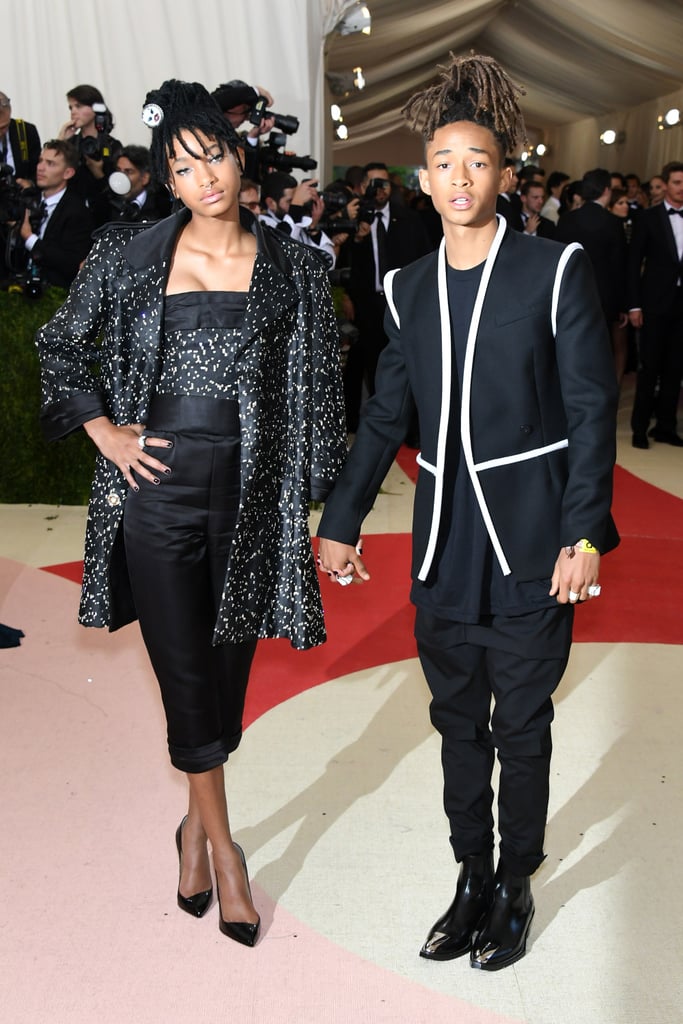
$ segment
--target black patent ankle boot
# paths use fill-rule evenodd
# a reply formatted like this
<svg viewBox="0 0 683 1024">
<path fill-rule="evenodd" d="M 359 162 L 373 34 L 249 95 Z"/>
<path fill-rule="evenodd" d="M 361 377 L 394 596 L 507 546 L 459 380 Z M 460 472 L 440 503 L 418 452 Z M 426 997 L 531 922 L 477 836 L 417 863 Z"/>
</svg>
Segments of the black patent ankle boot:
<svg viewBox="0 0 683 1024">
<path fill-rule="evenodd" d="M 471 951 L 473 937 L 493 898 L 494 875 L 492 853 L 465 856 L 462 861 L 455 896 L 449 908 L 433 926 L 420 952 L 421 957 L 440 961 L 454 959 Z"/>
<path fill-rule="evenodd" d="M 525 955 L 527 938 L 534 912 L 534 902 L 531 892 L 529 876 L 515 876 L 501 863 L 496 871 L 493 901 L 472 946 L 470 961 L 473 968 L 490 971 L 495 971 L 513 964 Z"/>
</svg>

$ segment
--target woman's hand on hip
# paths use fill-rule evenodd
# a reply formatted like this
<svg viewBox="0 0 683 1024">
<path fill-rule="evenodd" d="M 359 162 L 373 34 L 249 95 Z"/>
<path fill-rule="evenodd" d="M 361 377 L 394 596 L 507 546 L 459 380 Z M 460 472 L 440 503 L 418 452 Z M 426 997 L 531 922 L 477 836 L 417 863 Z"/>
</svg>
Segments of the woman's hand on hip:
<svg viewBox="0 0 683 1024">
<path fill-rule="evenodd" d="M 160 484 L 159 474 L 170 474 L 170 469 L 148 452 L 149 448 L 172 448 L 172 442 L 163 438 L 149 437 L 144 434 L 144 424 L 115 425 L 107 417 L 101 416 L 88 421 L 83 425 L 86 432 L 93 441 L 102 455 L 118 467 L 131 487 L 137 491 L 138 487 L 133 472 L 154 484 Z"/>
</svg>

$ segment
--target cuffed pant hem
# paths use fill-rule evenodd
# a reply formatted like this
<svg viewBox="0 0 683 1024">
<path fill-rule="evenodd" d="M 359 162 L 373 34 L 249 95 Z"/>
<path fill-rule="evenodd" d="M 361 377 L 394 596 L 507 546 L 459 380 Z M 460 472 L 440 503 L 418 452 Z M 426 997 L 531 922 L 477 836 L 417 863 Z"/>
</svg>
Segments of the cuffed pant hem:
<svg viewBox="0 0 683 1024">
<path fill-rule="evenodd" d="M 511 874 L 520 877 L 532 876 L 538 869 L 546 857 L 546 854 L 521 856 L 510 854 L 501 843 L 499 861 L 504 864 Z"/>
<path fill-rule="evenodd" d="M 229 737 L 223 737 L 211 743 L 195 748 L 189 748 L 177 747 L 169 744 L 169 752 L 172 765 L 177 769 L 186 773 L 195 774 L 206 772 L 227 762 L 230 753 L 237 749 L 241 740 L 242 730 Z"/>
</svg>

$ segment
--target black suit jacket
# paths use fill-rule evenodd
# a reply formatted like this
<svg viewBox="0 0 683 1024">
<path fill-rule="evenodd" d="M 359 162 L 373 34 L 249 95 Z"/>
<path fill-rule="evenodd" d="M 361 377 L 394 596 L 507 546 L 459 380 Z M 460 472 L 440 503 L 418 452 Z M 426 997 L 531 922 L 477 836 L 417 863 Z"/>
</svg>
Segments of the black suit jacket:
<svg viewBox="0 0 683 1024">
<path fill-rule="evenodd" d="M 460 425 L 466 468 L 500 568 L 522 580 L 549 578 L 560 549 L 586 536 L 604 553 L 619 541 L 610 513 L 615 443 L 616 385 L 609 342 L 588 259 L 578 246 L 565 247 L 544 239 L 532 239 L 512 230 L 501 220 L 483 274 L 460 387 L 461 401 L 453 403 L 451 326 L 448 309 L 444 247 L 387 278 L 389 310 L 385 322 L 390 342 L 380 357 L 375 394 L 368 402 L 345 467 L 325 505 L 318 535 L 355 545 L 362 525 L 406 432 L 414 399 L 418 409 L 422 449 L 417 459 L 420 469 L 414 504 L 413 539 L 413 579 L 429 583 L 438 538 L 450 524 L 442 519 L 447 435 L 452 421 Z"/>
<path fill-rule="evenodd" d="M 615 322 L 619 314 L 627 311 L 626 281 L 627 263 L 627 245 L 622 221 L 595 201 L 587 201 L 579 208 L 565 213 L 560 219 L 555 232 L 556 240 L 564 242 L 579 242 L 585 250 L 591 262 L 603 310 L 608 323 Z"/>
<path fill-rule="evenodd" d="M 87 255 L 92 244 L 92 234 L 95 225 L 90 211 L 83 200 L 67 186 L 66 190 L 48 221 L 43 238 L 38 240 L 29 255 L 39 268 L 42 279 L 48 283 L 59 287 L 68 288 L 76 276 L 80 265 Z"/>
<path fill-rule="evenodd" d="M 387 242 L 388 269 L 400 268 L 413 262 L 434 249 L 423 221 L 417 212 L 403 207 L 391 206 L 389 227 L 386 234 Z M 350 280 L 348 290 L 354 303 L 361 304 L 375 293 L 375 265 L 371 233 L 359 242 L 353 241 L 350 247 L 351 259 Z"/>
<path fill-rule="evenodd" d="M 11 119 L 9 129 L 9 142 L 14 160 L 16 177 L 28 179 L 35 181 L 36 166 L 41 153 L 41 144 L 38 132 L 35 126 L 28 122 L 22 122 L 26 133 L 27 154 L 23 155 L 17 125 L 17 119 Z"/>
<path fill-rule="evenodd" d="M 679 259 L 670 216 L 662 203 L 642 211 L 634 220 L 632 236 L 629 251 L 629 309 L 655 309 L 663 313 L 669 312 L 676 298 L 678 281 L 683 278 L 683 265 Z"/>
<path fill-rule="evenodd" d="M 506 194 L 498 194 L 496 206 L 496 212 L 504 217 L 509 224 L 514 230 L 523 231 L 523 222 L 521 214 L 521 201 L 520 197 L 516 192 L 511 195 Z"/>
</svg>

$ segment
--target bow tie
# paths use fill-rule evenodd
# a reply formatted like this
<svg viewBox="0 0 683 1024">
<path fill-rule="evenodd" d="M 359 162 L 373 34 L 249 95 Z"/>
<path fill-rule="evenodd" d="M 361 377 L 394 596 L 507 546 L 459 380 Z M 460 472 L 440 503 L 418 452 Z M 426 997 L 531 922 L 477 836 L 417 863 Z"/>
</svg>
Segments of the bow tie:
<svg viewBox="0 0 683 1024">
<path fill-rule="evenodd" d="M 667 211 L 670 216 L 674 215 L 678 215 L 682 217 L 683 217 L 683 208 L 679 209 L 675 209 L 671 207 L 669 207 Z"/>
</svg>

